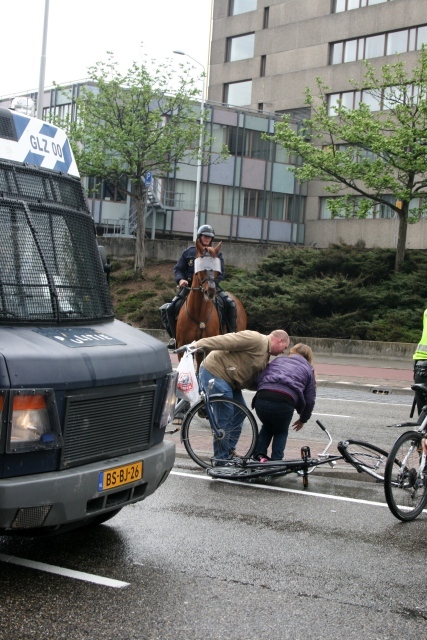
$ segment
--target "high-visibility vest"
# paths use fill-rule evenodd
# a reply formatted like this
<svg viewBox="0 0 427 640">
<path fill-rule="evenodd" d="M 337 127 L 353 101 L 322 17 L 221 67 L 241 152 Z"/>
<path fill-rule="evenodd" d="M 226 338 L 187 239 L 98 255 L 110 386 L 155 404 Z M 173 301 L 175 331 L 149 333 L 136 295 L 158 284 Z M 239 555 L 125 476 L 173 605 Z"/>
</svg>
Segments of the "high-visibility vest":
<svg viewBox="0 0 427 640">
<path fill-rule="evenodd" d="M 427 308 L 423 315 L 423 331 L 420 342 L 418 345 L 413 357 L 414 360 L 427 360 Z"/>
</svg>

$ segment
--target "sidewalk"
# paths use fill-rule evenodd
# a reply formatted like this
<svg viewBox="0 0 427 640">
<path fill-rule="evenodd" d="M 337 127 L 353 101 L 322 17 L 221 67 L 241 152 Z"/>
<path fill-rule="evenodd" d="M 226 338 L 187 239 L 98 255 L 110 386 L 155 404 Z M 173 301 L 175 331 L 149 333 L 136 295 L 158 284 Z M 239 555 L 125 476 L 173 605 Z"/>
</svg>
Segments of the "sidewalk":
<svg viewBox="0 0 427 640">
<path fill-rule="evenodd" d="M 369 391 L 374 393 L 389 394 L 414 395 L 410 388 L 413 381 L 413 360 L 400 358 L 390 359 L 364 356 L 338 355 L 332 356 L 324 355 L 315 356 L 315 368 L 318 387 L 335 387 Z M 172 366 L 176 367 L 178 360 L 178 355 L 170 353 Z"/>
</svg>

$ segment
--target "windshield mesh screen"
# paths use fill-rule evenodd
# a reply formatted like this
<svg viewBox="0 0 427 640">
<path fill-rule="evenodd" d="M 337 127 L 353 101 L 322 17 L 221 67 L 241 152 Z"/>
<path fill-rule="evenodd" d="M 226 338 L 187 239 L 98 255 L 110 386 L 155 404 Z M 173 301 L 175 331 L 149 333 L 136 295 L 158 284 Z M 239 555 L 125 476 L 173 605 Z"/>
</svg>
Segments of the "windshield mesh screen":
<svg viewBox="0 0 427 640">
<path fill-rule="evenodd" d="M 23 166 L 18 166 L 11 163 L 0 162 L 0 191 L 6 197 L 16 197 L 37 202 L 43 201 L 66 205 L 78 210 L 87 211 L 83 190 L 79 179 L 60 174 L 55 174 L 46 170 Z"/>
<path fill-rule="evenodd" d="M 36 173 L 30 177 L 29 172 L 21 181 L 21 194 L 8 197 L 0 193 L 0 323 L 7 324 L 43 322 L 56 323 L 82 322 L 111 319 L 114 315 L 109 293 L 98 250 L 92 219 L 84 207 L 84 197 L 80 181 L 58 175 L 59 180 L 47 177 L 46 184 L 50 184 L 51 191 L 42 195 L 37 190 L 48 188 Z M 63 206 L 65 202 L 73 204 L 76 210 Z M 4 180 L 5 176 L 0 163 L 0 180 Z M 62 204 L 53 204 L 52 200 L 58 203 L 59 193 Z M 34 201 L 30 200 L 32 183 Z"/>
</svg>

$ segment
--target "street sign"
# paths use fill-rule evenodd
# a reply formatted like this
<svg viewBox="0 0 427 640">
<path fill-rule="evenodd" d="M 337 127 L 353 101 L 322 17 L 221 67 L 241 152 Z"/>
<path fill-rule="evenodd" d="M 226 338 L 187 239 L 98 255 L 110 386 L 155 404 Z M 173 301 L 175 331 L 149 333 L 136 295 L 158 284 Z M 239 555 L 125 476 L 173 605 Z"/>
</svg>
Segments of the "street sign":
<svg viewBox="0 0 427 640">
<path fill-rule="evenodd" d="M 146 186 L 150 186 L 152 182 L 152 173 L 151 171 L 147 171 L 145 175 L 145 184 Z"/>
</svg>

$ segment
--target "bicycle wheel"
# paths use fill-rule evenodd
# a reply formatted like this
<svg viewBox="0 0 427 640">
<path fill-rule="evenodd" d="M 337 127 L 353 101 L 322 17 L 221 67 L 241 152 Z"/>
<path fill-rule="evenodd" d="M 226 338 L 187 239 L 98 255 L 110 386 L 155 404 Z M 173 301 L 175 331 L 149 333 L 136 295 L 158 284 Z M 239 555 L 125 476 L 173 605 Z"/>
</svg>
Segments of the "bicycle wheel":
<svg viewBox="0 0 427 640">
<path fill-rule="evenodd" d="M 385 468 L 389 453 L 372 444 L 362 441 L 349 439 L 338 443 L 337 448 L 339 452 L 347 462 L 354 466 L 359 473 L 365 472 L 381 482 L 384 481 Z"/>
<path fill-rule="evenodd" d="M 421 513 L 427 502 L 427 487 L 424 472 L 420 467 L 421 455 L 421 442 L 422 436 L 419 432 L 409 431 L 401 435 L 396 441 L 392 448 L 386 465 L 384 486 L 386 500 L 390 510 L 397 519 L 404 521 L 410 521 L 414 519 Z"/>
<path fill-rule="evenodd" d="M 258 430 L 256 421 L 249 409 L 232 399 L 217 397 L 209 400 L 209 404 L 216 417 L 217 422 L 220 428 L 220 435 L 215 435 L 206 413 L 206 406 L 203 400 L 192 407 L 185 417 L 182 429 L 182 440 L 188 455 L 202 468 L 212 467 L 215 460 L 226 460 L 234 457 L 245 458 L 250 457 L 254 450 L 257 440 Z"/>
</svg>

